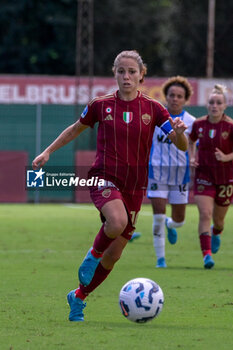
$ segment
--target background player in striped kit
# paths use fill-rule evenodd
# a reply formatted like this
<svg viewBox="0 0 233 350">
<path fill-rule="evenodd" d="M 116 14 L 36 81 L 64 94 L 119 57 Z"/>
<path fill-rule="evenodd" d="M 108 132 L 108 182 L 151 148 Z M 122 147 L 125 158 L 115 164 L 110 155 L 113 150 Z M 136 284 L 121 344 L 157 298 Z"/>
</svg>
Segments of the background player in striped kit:
<svg viewBox="0 0 233 350">
<path fill-rule="evenodd" d="M 104 186 L 90 188 L 91 199 L 100 212 L 102 221 L 102 225 L 94 240 L 93 246 L 88 252 L 79 269 L 79 277 L 80 283 L 78 288 L 70 292 L 67 297 L 70 308 L 69 321 L 84 321 L 83 309 L 85 306 L 84 299 L 105 280 L 119 259 L 135 228 L 136 219 L 141 206 L 142 200 L 147 187 L 149 157 L 154 129 L 156 125 L 160 126 L 173 142 L 181 149 L 186 150 L 189 142 L 184 134 L 186 127 L 183 121 L 177 118 L 173 121 L 165 108 L 158 102 L 140 92 L 138 88 L 146 73 L 146 67 L 137 51 L 123 51 L 115 58 L 113 70 L 119 89 L 115 93 L 92 100 L 84 110 L 79 120 L 64 130 L 52 144 L 33 161 L 33 169 L 42 166 L 48 161 L 50 154 L 75 138 L 88 127 L 93 127 L 96 122 L 98 125 L 96 159 L 89 172 L 89 177 L 96 176 L 106 181 Z"/>
<path fill-rule="evenodd" d="M 184 224 L 185 216 L 185 208 L 188 201 L 189 171 L 189 163 L 188 152 L 181 151 L 169 140 L 162 130 L 156 127 L 153 138 L 149 164 L 148 196 L 151 201 L 153 212 L 153 224 L 152 228 L 153 236 L 153 242 L 157 259 L 156 267 L 162 268 L 166 267 L 165 254 L 165 225 L 168 232 L 168 239 L 171 244 L 175 244 L 177 240 L 177 235 L 176 228 L 180 227 Z M 179 76 L 175 76 L 167 80 L 162 87 L 163 92 L 166 99 L 168 111 L 173 119 L 179 117 L 188 127 L 185 132 L 188 136 L 191 130 L 195 118 L 186 111 L 183 108 L 189 99 L 192 93 L 192 87 L 186 78 Z M 172 212 L 171 217 L 166 217 L 166 207 L 167 201 L 171 204 Z"/>
<path fill-rule="evenodd" d="M 194 122 L 191 133 L 189 150 L 190 156 L 190 164 L 195 167 L 194 190 L 194 196 L 199 212 L 199 223 L 198 228 L 201 248 L 204 260 L 204 267 L 210 269 L 215 265 L 211 253 L 217 253 L 220 247 L 220 235 L 223 230 L 225 217 L 233 196 L 233 123 L 232 119 L 224 114 L 227 102 L 226 87 L 219 84 L 214 87 L 209 96 L 207 105 L 208 115 L 198 119 Z M 195 144 L 198 139 L 198 150 L 197 157 L 195 156 L 196 148 Z M 213 219 L 213 226 L 211 226 L 211 219 Z"/>
</svg>

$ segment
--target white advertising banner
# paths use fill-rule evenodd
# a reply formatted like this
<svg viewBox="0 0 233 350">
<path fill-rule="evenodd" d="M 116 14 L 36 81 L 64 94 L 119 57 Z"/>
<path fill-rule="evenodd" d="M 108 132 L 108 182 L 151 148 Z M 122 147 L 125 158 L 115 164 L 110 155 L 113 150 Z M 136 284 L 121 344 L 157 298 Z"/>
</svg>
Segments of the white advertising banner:
<svg viewBox="0 0 233 350">
<path fill-rule="evenodd" d="M 197 102 L 199 106 L 205 106 L 207 102 L 208 98 L 209 95 L 215 84 L 219 84 L 224 85 L 227 87 L 227 96 L 228 100 L 227 103 L 230 107 L 231 106 L 233 105 L 233 79 L 198 79 L 198 90 L 197 88 L 198 94 L 198 100 Z"/>
</svg>

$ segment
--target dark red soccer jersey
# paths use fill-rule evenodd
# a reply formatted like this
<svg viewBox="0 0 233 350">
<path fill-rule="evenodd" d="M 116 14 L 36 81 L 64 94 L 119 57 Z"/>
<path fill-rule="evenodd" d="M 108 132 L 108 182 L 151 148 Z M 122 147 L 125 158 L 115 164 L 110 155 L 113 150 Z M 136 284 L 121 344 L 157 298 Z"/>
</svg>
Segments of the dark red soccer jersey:
<svg viewBox="0 0 233 350">
<path fill-rule="evenodd" d="M 137 98 L 131 101 L 124 101 L 119 98 L 117 93 L 97 98 L 91 101 L 85 109 L 80 118 L 80 122 L 91 127 L 98 122 L 97 146 L 96 158 L 94 164 L 89 172 L 89 176 L 101 176 L 105 179 L 111 181 L 123 192 L 133 192 L 136 190 L 145 190 L 147 186 L 148 162 L 154 129 L 156 125 L 160 126 L 168 119 L 169 115 L 167 111 L 160 103 L 145 95 L 139 92 Z"/>
<path fill-rule="evenodd" d="M 220 149 L 223 153 L 228 154 L 233 152 L 233 123 L 232 119 L 224 114 L 220 122 L 214 123 L 209 122 L 208 116 L 205 116 L 196 120 L 193 124 L 192 130 L 189 138 L 193 141 L 199 140 L 198 149 L 198 161 L 199 165 L 196 170 L 198 177 L 206 180 L 211 182 L 215 184 L 226 184 L 233 181 L 233 162 L 222 162 L 217 160 L 215 156 L 215 151 L 216 147 Z"/>
</svg>

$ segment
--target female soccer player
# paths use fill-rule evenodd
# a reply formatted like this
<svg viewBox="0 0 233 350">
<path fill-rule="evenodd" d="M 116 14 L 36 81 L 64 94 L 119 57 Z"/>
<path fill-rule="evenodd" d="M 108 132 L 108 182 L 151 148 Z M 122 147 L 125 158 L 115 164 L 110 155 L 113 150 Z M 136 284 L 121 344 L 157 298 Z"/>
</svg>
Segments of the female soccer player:
<svg viewBox="0 0 233 350">
<path fill-rule="evenodd" d="M 165 224 L 167 229 L 168 239 L 171 244 L 175 244 L 177 240 L 177 235 L 176 228 L 180 227 L 184 224 L 185 216 L 185 208 L 188 201 L 189 171 L 189 163 L 188 152 L 181 151 L 176 147 L 160 128 L 156 127 L 154 132 L 150 157 L 149 164 L 149 173 L 148 190 L 147 194 L 151 201 L 153 212 L 153 224 L 152 228 L 153 238 L 153 242 L 157 259 L 157 263 L 156 267 L 161 268 L 166 268 L 165 253 Z M 167 104 L 168 111 L 173 119 L 179 117 L 188 127 L 185 131 L 187 137 L 191 130 L 195 118 L 183 109 L 192 94 L 192 87 L 186 78 L 179 76 L 175 76 L 168 79 L 164 84 L 162 88 Z M 167 199 L 171 206 L 172 211 L 171 218 L 166 216 L 166 207 Z"/>
<path fill-rule="evenodd" d="M 190 136 L 190 144 L 189 148 L 190 156 L 190 165 L 195 167 L 194 191 L 195 199 L 199 213 L 199 224 L 198 228 L 201 248 L 204 259 L 204 268 L 211 269 L 214 265 L 214 261 L 210 253 L 217 253 L 220 246 L 220 236 L 224 227 L 224 220 L 233 196 L 233 124 L 232 119 L 224 114 L 226 106 L 226 88 L 221 85 L 215 85 L 209 96 L 207 105 L 208 115 L 198 119 L 194 123 Z M 199 141 L 197 158 L 195 155 L 196 150 L 195 143 L 197 139 Z M 213 220 L 213 226 L 211 226 L 211 217 Z"/>
<path fill-rule="evenodd" d="M 181 150 L 187 150 L 188 142 L 184 132 L 186 126 L 178 117 L 173 121 L 164 107 L 159 103 L 141 93 L 138 88 L 146 73 L 146 67 L 137 51 L 123 51 L 114 59 L 113 72 L 119 88 L 115 93 L 92 100 L 85 108 L 79 120 L 64 130 L 52 144 L 33 161 L 33 168 L 42 167 L 49 159 L 50 154 L 80 135 L 87 127 L 92 127 L 98 122 L 97 148 L 95 161 L 89 172 L 89 177 L 97 176 L 105 181 L 104 186 L 90 188 L 90 194 L 93 202 L 100 212 L 103 223 L 94 241 L 93 246 L 88 252 L 79 269 L 79 276 L 80 284 L 78 288 L 70 292 L 67 297 L 70 308 L 69 321 L 84 321 L 83 309 L 86 305 L 84 301 L 88 294 L 104 281 L 113 268 L 114 264 L 118 261 L 135 228 L 134 226 L 142 201 L 147 184 L 147 167 L 154 128 L 157 124 Z"/>
</svg>

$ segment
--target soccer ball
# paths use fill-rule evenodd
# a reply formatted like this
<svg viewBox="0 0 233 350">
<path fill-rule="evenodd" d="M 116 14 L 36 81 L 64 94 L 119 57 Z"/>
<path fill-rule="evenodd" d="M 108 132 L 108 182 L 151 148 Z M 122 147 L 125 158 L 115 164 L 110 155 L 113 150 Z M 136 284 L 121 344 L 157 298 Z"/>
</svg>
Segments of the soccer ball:
<svg viewBox="0 0 233 350">
<path fill-rule="evenodd" d="M 119 303 L 122 314 L 129 320 L 135 322 L 140 323 L 144 323 L 149 321 L 153 319 L 159 315 L 162 310 L 164 302 L 164 297 L 163 292 L 159 285 L 150 279 L 146 278 L 137 278 L 129 281 L 123 286 L 120 292 L 119 297 Z"/>
</svg>

